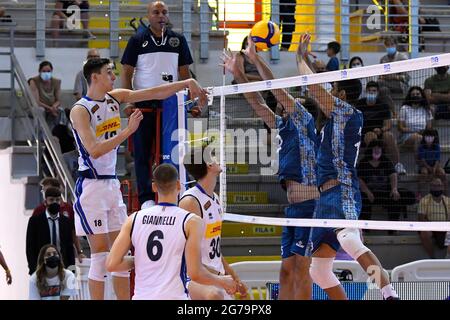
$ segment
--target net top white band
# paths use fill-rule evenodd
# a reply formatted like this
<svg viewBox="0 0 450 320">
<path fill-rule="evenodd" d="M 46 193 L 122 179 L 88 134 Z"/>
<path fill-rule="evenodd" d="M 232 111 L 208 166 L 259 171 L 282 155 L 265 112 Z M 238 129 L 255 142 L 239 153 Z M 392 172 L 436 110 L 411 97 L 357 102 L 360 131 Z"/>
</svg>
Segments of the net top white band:
<svg viewBox="0 0 450 320">
<path fill-rule="evenodd" d="M 211 96 L 216 96 L 236 94 L 251 92 L 300 86 L 354 79 L 412 71 L 450 65 L 450 54 L 446 54 L 436 55 L 425 57 L 383 64 L 379 64 L 357 68 L 347 69 L 317 74 L 295 76 L 264 81 L 260 81 L 240 84 L 208 88 Z"/>
<path fill-rule="evenodd" d="M 377 230 L 387 230 L 410 231 L 439 231 L 443 232 L 450 231 L 450 222 L 428 222 L 406 221 L 379 221 L 357 220 L 329 219 L 296 219 L 276 218 L 252 216 L 229 213 L 225 213 L 223 219 L 227 221 L 238 222 L 252 224 L 257 224 L 277 226 L 306 227 L 348 228 L 364 229 Z"/>
</svg>

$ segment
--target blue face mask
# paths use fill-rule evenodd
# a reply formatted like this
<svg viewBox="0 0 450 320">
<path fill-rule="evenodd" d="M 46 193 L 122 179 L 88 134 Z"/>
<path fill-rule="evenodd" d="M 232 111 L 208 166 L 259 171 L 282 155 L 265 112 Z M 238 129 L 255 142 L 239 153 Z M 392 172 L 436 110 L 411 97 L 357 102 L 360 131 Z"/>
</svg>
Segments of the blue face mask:
<svg viewBox="0 0 450 320">
<path fill-rule="evenodd" d="M 49 81 L 52 77 L 52 72 L 42 72 L 41 71 L 40 76 L 43 81 Z"/>
<path fill-rule="evenodd" d="M 386 47 L 386 51 L 389 56 L 395 55 L 397 51 L 396 47 L 388 47 L 387 49 Z"/>
<path fill-rule="evenodd" d="M 375 103 L 377 98 L 377 94 L 375 93 L 369 93 L 366 95 L 366 99 L 367 103 L 371 103 L 371 104 Z"/>
</svg>

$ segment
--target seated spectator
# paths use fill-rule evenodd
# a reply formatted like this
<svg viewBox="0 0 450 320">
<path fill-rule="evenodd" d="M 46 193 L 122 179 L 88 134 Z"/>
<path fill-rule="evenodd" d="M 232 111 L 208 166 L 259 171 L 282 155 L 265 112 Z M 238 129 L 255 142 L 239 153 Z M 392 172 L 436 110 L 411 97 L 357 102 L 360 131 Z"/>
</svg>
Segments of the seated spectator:
<svg viewBox="0 0 450 320">
<path fill-rule="evenodd" d="M 29 282 L 29 300 L 66 300 L 76 295 L 76 282 L 75 275 L 70 271 L 65 268 L 59 251 L 54 245 L 48 244 L 41 247 L 39 253 L 37 260 L 37 266 L 36 271 L 31 276 Z"/>
<path fill-rule="evenodd" d="M 39 215 L 30 217 L 28 224 L 26 238 L 26 251 L 29 270 L 30 275 L 36 270 L 36 263 L 40 248 L 44 245 L 50 243 L 54 244 L 61 252 L 64 265 L 71 266 L 75 264 L 74 243 L 73 232 L 75 223 L 60 213 L 61 192 L 58 188 L 50 187 L 45 190 L 45 198 L 46 212 Z"/>
<path fill-rule="evenodd" d="M 53 65 L 48 61 L 42 61 L 39 66 L 39 75 L 29 79 L 28 81 L 29 85 L 39 107 L 39 110 L 45 118 L 51 132 L 58 140 L 62 153 L 70 151 L 75 149 L 74 138 L 69 134 L 68 123 L 68 119 L 64 110 L 61 106 L 60 96 L 61 90 L 61 80 L 57 79 L 53 77 Z"/>
<path fill-rule="evenodd" d="M 360 183 L 362 199 L 362 208 L 360 220 L 371 220 L 372 208 L 375 205 L 382 206 L 388 213 L 389 220 L 399 220 L 400 215 L 406 216 L 407 212 L 407 205 L 415 204 L 415 198 L 413 193 L 408 190 L 398 188 L 398 176 L 391 161 L 383 154 L 383 142 L 379 140 L 375 140 L 371 142 L 366 150 L 364 158 L 360 162 L 357 169 Z"/>
<path fill-rule="evenodd" d="M 67 26 L 67 18 L 74 14 L 70 7 L 73 6 L 78 6 L 80 10 L 80 17 L 81 23 L 85 32 L 84 38 L 96 39 L 89 29 L 89 1 L 73 0 L 57 0 L 55 4 L 55 11 L 53 14 L 51 22 L 52 33 L 52 37 L 55 39 L 59 38 L 59 30 Z"/>
<path fill-rule="evenodd" d="M 379 76 L 378 81 L 380 88 L 385 87 L 388 91 L 388 95 L 392 96 L 395 104 L 398 106 L 408 90 L 410 77 L 407 73 L 395 73 L 393 74 L 383 75 Z M 386 54 L 380 59 L 380 63 L 383 64 L 406 60 L 408 60 L 408 56 L 404 53 L 398 52 L 397 47 L 397 40 L 393 37 L 387 37 L 384 39 L 384 43 L 386 50 Z"/>
<path fill-rule="evenodd" d="M 419 221 L 429 221 L 440 222 L 449 221 L 450 198 L 443 195 L 444 187 L 441 180 L 437 178 L 434 178 L 430 185 L 430 193 L 420 200 L 418 212 Z M 445 244 L 446 232 L 425 231 L 421 231 L 420 234 L 421 241 L 424 248 L 429 257 L 433 259 L 436 258 L 435 253 L 435 246 L 441 249 L 445 249 Z"/>
<path fill-rule="evenodd" d="M 418 155 L 417 155 L 419 167 L 419 171 L 423 176 L 420 181 L 425 184 L 429 184 L 433 178 L 437 177 L 442 181 L 444 188 L 444 193 L 447 194 L 447 188 L 448 184 L 446 174 L 440 162 L 441 154 L 439 140 L 439 136 L 437 130 L 433 129 L 427 129 L 422 132 L 422 139 L 418 149 Z"/>
<path fill-rule="evenodd" d="M 32 216 L 38 216 L 45 213 L 47 206 L 45 199 L 45 193 L 47 189 L 51 187 L 61 189 L 61 185 L 58 179 L 50 177 L 48 177 L 41 180 L 40 184 L 42 197 L 45 200 L 33 210 Z M 65 202 L 61 200 L 60 203 L 60 209 L 59 213 L 64 216 L 68 218 L 74 225 L 74 213 L 72 204 Z M 85 256 L 81 247 L 78 237 L 76 235 L 74 228 L 72 231 L 72 236 L 75 247 L 77 253 L 77 257 L 80 263 L 81 263 Z"/>
<path fill-rule="evenodd" d="M 85 78 L 83 74 L 83 70 L 80 70 L 77 74 L 75 79 L 74 90 L 73 94 L 74 94 L 76 101 L 77 101 L 86 95 L 88 86 Z M 100 54 L 98 50 L 94 48 L 88 50 L 87 56 L 87 60 L 93 59 L 96 58 L 100 58 Z"/>
<path fill-rule="evenodd" d="M 12 281 L 12 278 L 11 273 L 9 269 L 5 259 L 0 249 L 0 264 L 4 270 L 5 272 L 6 277 L 6 281 L 7 285 L 11 285 Z"/>
<path fill-rule="evenodd" d="M 12 21 L 12 19 L 10 15 L 6 15 L 6 11 L 4 7 L 0 7 L 0 23 L 11 23 Z"/>
<path fill-rule="evenodd" d="M 341 48 L 340 44 L 336 41 L 334 41 L 327 44 L 327 55 L 330 59 L 326 67 L 327 71 L 335 71 L 340 69 L 340 65 L 339 60 L 336 55 L 340 52 Z"/>
<path fill-rule="evenodd" d="M 58 124 L 67 124 L 67 119 L 65 113 L 61 107 L 60 95 L 61 91 L 61 80 L 57 79 L 53 77 L 53 65 L 48 61 L 42 61 L 39 66 L 39 75 L 29 79 L 28 82 L 38 105 L 40 107 L 51 130 Z"/>
<path fill-rule="evenodd" d="M 435 119 L 450 119 L 450 76 L 448 73 L 449 66 L 444 66 L 442 67 L 435 68 L 437 74 L 430 77 L 426 79 L 424 84 L 425 94 L 428 101 L 433 107 L 435 116 Z"/>
<path fill-rule="evenodd" d="M 431 111 L 426 99 L 422 88 L 415 86 L 410 88 L 404 102 L 404 104 L 401 109 L 398 121 L 398 129 L 401 133 L 400 138 L 400 144 L 403 144 L 409 147 L 413 147 L 416 154 L 421 140 L 422 140 L 422 131 L 431 128 L 431 122 L 433 118 Z"/>
<path fill-rule="evenodd" d="M 383 141 L 384 147 L 387 151 L 387 154 L 395 165 L 396 172 L 401 175 L 406 174 L 406 170 L 400 162 L 400 158 L 399 151 L 396 140 L 391 132 L 392 126 L 391 113 L 388 105 L 384 103 L 379 97 L 379 87 L 377 83 L 372 81 L 367 84 L 366 89 L 367 94 L 365 98 L 359 100 L 356 106 L 363 114 L 364 121 L 362 134 L 364 145 L 367 146 L 373 141 L 377 139 Z"/>
</svg>

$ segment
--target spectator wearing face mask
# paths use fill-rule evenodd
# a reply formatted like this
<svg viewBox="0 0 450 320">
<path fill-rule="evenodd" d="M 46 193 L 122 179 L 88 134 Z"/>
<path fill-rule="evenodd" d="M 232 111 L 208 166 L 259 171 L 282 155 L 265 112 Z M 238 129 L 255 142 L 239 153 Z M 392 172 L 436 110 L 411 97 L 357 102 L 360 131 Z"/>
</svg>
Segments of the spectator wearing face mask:
<svg viewBox="0 0 450 320">
<path fill-rule="evenodd" d="M 43 114 L 51 131 L 57 124 L 67 124 L 67 118 L 64 111 L 61 107 L 60 92 L 61 94 L 61 80 L 57 79 L 53 77 L 53 65 L 48 61 L 42 61 L 39 66 L 39 75 L 29 79 L 28 81 L 31 91 L 35 98 L 40 110 Z"/>
<path fill-rule="evenodd" d="M 418 210 L 419 217 L 419 221 L 430 221 L 439 222 L 450 221 L 449 217 L 450 199 L 443 195 L 444 186 L 441 180 L 437 178 L 434 178 L 430 185 L 430 193 L 421 199 Z M 444 249 L 445 245 L 446 232 L 421 231 L 420 236 L 423 247 L 430 258 L 436 258 L 435 253 L 435 248 Z"/>
<path fill-rule="evenodd" d="M 29 300 L 67 300 L 76 294 L 76 282 L 74 274 L 65 268 L 59 251 L 55 245 L 47 244 L 40 249 L 37 261 L 37 267 L 36 272 L 31 275 L 29 282 Z"/>
<path fill-rule="evenodd" d="M 399 143 L 414 148 L 414 152 L 417 154 L 419 144 L 422 139 L 422 131 L 431 128 L 433 117 L 430 108 L 426 99 L 422 88 L 415 86 L 410 88 L 400 111 L 398 125 L 398 129 L 401 134 Z"/>
<path fill-rule="evenodd" d="M 421 183 L 428 185 L 432 179 L 436 177 L 440 179 L 443 183 L 444 189 L 445 194 L 447 194 L 447 188 L 448 184 L 446 174 L 440 162 L 441 158 L 441 151 L 439 141 L 439 136 L 437 130 L 433 129 L 427 129 L 422 132 L 422 139 L 418 148 L 418 153 L 417 157 L 419 166 L 419 173 L 422 173 Z"/>
<path fill-rule="evenodd" d="M 48 177 L 41 180 L 40 184 L 42 197 L 45 200 L 33 210 L 32 216 L 38 216 L 44 213 L 47 208 L 45 198 L 45 193 L 48 188 L 53 187 L 57 188 L 61 190 L 61 185 L 58 179 L 50 177 Z M 73 206 L 71 203 L 65 202 L 61 200 L 60 203 L 60 209 L 59 213 L 64 216 L 68 218 L 74 224 L 74 217 Z M 75 229 L 72 230 L 73 235 L 73 239 L 78 259 L 80 264 L 85 257 L 78 238 L 75 233 Z"/>
<path fill-rule="evenodd" d="M 50 243 L 55 245 L 61 253 L 64 265 L 71 266 L 75 264 L 74 240 L 73 236 L 74 222 L 60 213 L 61 192 L 58 188 L 50 187 L 45 190 L 45 199 L 46 211 L 39 215 L 30 217 L 27 228 L 26 243 L 26 251 L 29 270 L 29 274 L 32 274 L 36 269 L 37 260 L 41 247 Z"/>
<path fill-rule="evenodd" d="M 402 175 L 406 174 L 406 170 L 400 160 L 400 155 L 396 140 L 391 132 L 392 126 L 392 116 L 388 105 L 383 102 L 379 97 L 379 87 L 377 82 L 372 81 L 367 84 L 366 89 L 367 94 L 365 98 L 359 100 L 356 106 L 363 114 L 364 122 L 362 133 L 364 145 L 367 146 L 373 141 L 378 139 L 382 141 L 389 157 L 395 165 L 395 169 L 398 174 Z"/>
<path fill-rule="evenodd" d="M 448 73 L 449 66 L 439 67 L 434 69 L 438 73 L 426 79 L 424 85 L 425 93 L 426 97 L 430 104 L 434 107 L 436 119 L 450 119 L 450 76 Z"/>
<path fill-rule="evenodd" d="M 383 75 L 379 76 L 378 81 L 380 87 L 384 87 L 388 90 L 389 94 L 392 98 L 397 106 L 399 106 L 408 89 L 409 85 L 410 76 L 406 73 L 396 73 L 387 75 Z M 408 60 L 408 56 L 404 53 L 398 52 L 397 45 L 397 40 L 393 37 L 385 37 L 384 43 L 386 50 L 386 54 L 380 60 L 380 64 L 386 64 L 399 61 Z"/>
<path fill-rule="evenodd" d="M 401 215 L 405 216 L 407 211 L 407 205 L 414 204 L 415 200 L 414 194 L 408 190 L 398 188 L 398 176 L 394 169 L 393 163 L 384 155 L 383 142 L 379 140 L 376 140 L 371 142 L 366 150 L 365 156 L 360 162 L 357 169 L 359 178 L 362 198 L 362 208 L 360 220 L 371 220 L 372 206 L 377 205 L 382 206 L 389 214 L 389 220 L 398 220 Z"/>
</svg>

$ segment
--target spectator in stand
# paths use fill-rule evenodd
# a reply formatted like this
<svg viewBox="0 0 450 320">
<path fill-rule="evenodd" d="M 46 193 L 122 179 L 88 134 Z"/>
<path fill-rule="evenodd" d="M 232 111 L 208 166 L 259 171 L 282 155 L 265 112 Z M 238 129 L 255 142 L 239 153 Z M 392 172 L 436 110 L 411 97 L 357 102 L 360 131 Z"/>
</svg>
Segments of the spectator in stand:
<svg viewBox="0 0 450 320">
<path fill-rule="evenodd" d="M 83 74 L 83 70 L 80 70 L 77 74 L 76 76 L 73 95 L 75 96 L 76 101 L 77 101 L 86 95 L 88 86 Z M 100 58 L 100 54 L 98 50 L 99 49 L 92 48 L 88 50 L 87 56 L 87 60 L 93 59 L 96 58 Z"/>
<path fill-rule="evenodd" d="M 12 19 L 10 15 L 6 15 L 6 12 L 4 7 L 0 7 L 0 23 L 11 23 L 12 21 Z"/>
<path fill-rule="evenodd" d="M 39 75 L 29 79 L 28 81 L 31 90 L 42 113 L 43 113 L 51 131 L 57 124 L 67 124 L 67 118 L 64 111 L 61 107 L 60 92 L 61 94 L 61 80 L 57 79 L 53 77 L 53 65 L 48 61 L 42 61 L 39 66 Z"/>
<path fill-rule="evenodd" d="M 407 205 L 415 204 L 415 198 L 413 193 L 405 189 L 398 189 L 398 176 L 391 161 L 384 155 L 383 142 L 379 140 L 375 140 L 371 142 L 366 150 L 364 158 L 360 162 L 357 169 L 359 178 L 362 198 L 362 208 L 360 220 L 371 220 L 372 206 L 377 205 L 382 206 L 389 214 L 389 220 L 394 221 L 399 219 L 400 215 L 406 216 L 407 212 Z M 394 234 L 391 230 L 389 234 Z"/>
<path fill-rule="evenodd" d="M 94 39 L 96 38 L 89 29 L 89 1 L 73 0 L 65 1 L 67 0 L 57 0 L 55 4 L 55 11 L 53 14 L 51 22 L 52 33 L 52 37 L 55 39 L 59 38 L 59 30 L 67 26 L 69 16 L 70 18 L 74 13 L 73 6 L 77 6 L 80 11 L 80 17 L 81 23 L 85 32 L 84 37 L 87 38 Z"/>
<path fill-rule="evenodd" d="M 61 191 L 61 185 L 58 179 L 49 177 L 41 180 L 40 184 L 41 188 L 42 197 L 44 200 L 41 204 L 34 209 L 32 216 L 38 216 L 46 212 L 47 207 L 45 199 L 45 193 L 48 188 L 51 187 L 57 188 Z M 60 209 L 59 213 L 64 216 L 68 218 L 74 224 L 74 215 L 73 208 L 72 204 L 65 202 L 61 200 L 60 203 Z M 80 263 L 82 262 L 82 259 L 86 258 L 81 247 L 78 236 L 76 236 L 75 229 L 73 229 L 72 234 L 73 240 L 77 254 L 77 257 Z"/>
<path fill-rule="evenodd" d="M 11 273 L 9 269 L 5 259 L 0 249 L 0 264 L 4 270 L 6 275 L 6 281 L 7 285 L 11 285 L 12 281 L 12 278 Z"/>
<path fill-rule="evenodd" d="M 340 66 L 339 60 L 336 55 L 340 52 L 341 48 L 341 46 L 338 41 L 334 41 L 327 44 L 327 55 L 330 59 L 328 62 L 326 67 L 327 71 L 334 71 L 339 70 Z"/>
<path fill-rule="evenodd" d="M 448 73 L 449 66 L 444 66 L 442 67 L 435 68 L 437 74 L 430 77 L 426 79 L 424 84 L 425 94 L 428 101 L 433 107 L 435 116 L 435 119 L 450 119 L 450 76 Z"/>
<path fill-rule="evenodd" d="M 398 174 L 402 175 L 406 174 L 406 170 L 400 160 L 399 151 L 396 140 L 391 132 L 392 126 L 391 114 L 388 105 L 384 103 L 379 97 L 379 87 L 377 82 L 371 81 L 366 85 L 366 97 L 359 100 L 356 106 L 363 114 L 364 120 L 363 129 L 362 133 L 364 145 L 367 146 L 373 141 L 377 139 L 383 141 L 384 147 L 389 157 L 395 165 L 395 169 Z"/>
<path fill-rule="evenodd" d="M 420 180 L 422 184 L 429 184 L 433 178 L 437 177 L 442 181 L 444 188 L 444 194 L 448 195 L 447 190 L 448 183 L 447 179 L 446 174 L 440 162 L 441 154 L 440 146 L 439 141 L 439 136 L 437 130 L 433 129 L 425 129 L 422 133 L 422 139 L 418 149 L 418 155 L 417 155 L 419 167 L 419 171 L 423 176 Z"/>
<path fill-rule="evenodd" d="M 31 276 L 29 282 L 29 300 L 67 300 L 76 294 L 76 282 L 75 275 L 64 267 L 63 260 L 59 251 L 56 246 L 49 244 L 42 246 L 39 252 L 36 271 Z"/>
<path fill-rule="evenodd" d="M 422 88 L 415 86 L 410 88 L 400 111 L 398 125 L 398 129 L 401 133 L 400 140 L 400 144 L 403 144 L 409 147 L 413 147 L 416 155 L 417 153 L 418 147 L 422 138 L 422 131 L 431 128 L 433 117 L 430 108 L 426 99 Z"/>
<path fill-rule="evenodd" d="M 29 275 L 35 271 L 39 252 L 42 246 L 50 243 L 55 245 L 60 251 L 65 265 L 70 266 L 75 265 L 73 233 L 74 225 L 73 221 L 60 214 L 61 191 L 57 188 L 53 187 L 49 187 L 45 192 L 45 196 L 46 212 L 39 215 L 30 217 L 28 224 L 26 238 L 26 251 L 29 270 Z"/>
<path fill-rule="evenodd" d="M 418 212 L 419 221 L 429 221 L 440 222 L 449 221 L 450 198 L 444 196 L 444 187 L 442 181 L 436 177 L 430 184 L 430 193 L 420 200 Z M 425 231 L 421 231 L 420 234 L 421 241 L 424 248 L 429 257 L 433 259 L 436 258 L 435 253 L 435 245 L 440 249 L 445 249 L 445 244 L 446 232 Z M 433 238 L 435 243 L 433 245 Z"/>
<path fill-rule="evenodd" d="M 394 73 L 396 74 L 383 75 L 379 76 L 378 81 L 380 88 L 385 87 L 389 90 L 387 95 L 390 95 L 394 101 L 396 106 L 398 106 L 408 90 L 410 77 L 407 73 Z M 399 61 L 408 60 L 408 56 L 404 53 L 398 52 L 397 45 L 397 40 L 393 37 L 387 37 L 384 39 L 384 43 L 386 50 L 386 54 L 380 59 L 380 63 L 385 64 Z"/>
</svg>

